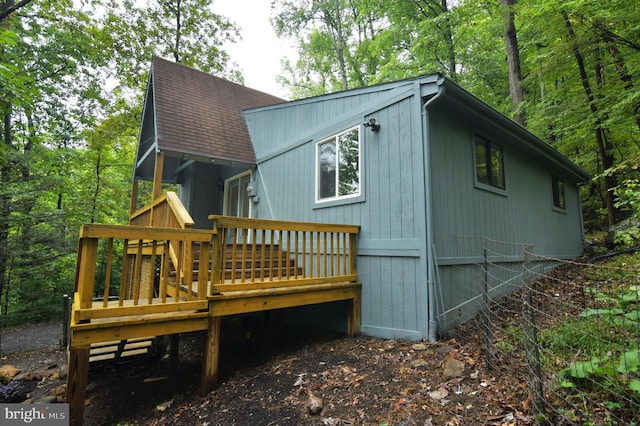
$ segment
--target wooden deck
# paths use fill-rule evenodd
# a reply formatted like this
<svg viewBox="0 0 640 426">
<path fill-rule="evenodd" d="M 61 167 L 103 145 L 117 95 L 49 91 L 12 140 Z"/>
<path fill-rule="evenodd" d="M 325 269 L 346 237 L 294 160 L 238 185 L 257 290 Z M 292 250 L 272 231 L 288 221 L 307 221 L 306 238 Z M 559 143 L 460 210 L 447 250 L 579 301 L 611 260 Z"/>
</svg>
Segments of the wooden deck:
<svg viewBox="0 0 640 426">
<path fill-rule="evenodd" d="M 207 390 L 215 386 L 218 376 L 220 321 L 224 316 L 346 300 L 351 301 L 346 317 L 349 335 L 358 334 L 360 325 L 360 284 L 355 263 L 357 226 L 289 222 L 213 216 L 214 226 L 211 230 L 141 226 L 86 225 L 81 228 L 71 328 L 67 397 L 70 407 L 72 424 L 82 424 L 91 345 L 104 345 L 152 336 L 176 335 L 189 331 L 207 330 L 206 346 L 204 351 L 201 389 Z M 95 296 L 101 297 L 104 301 L 94 301 Z"/>
</svg>

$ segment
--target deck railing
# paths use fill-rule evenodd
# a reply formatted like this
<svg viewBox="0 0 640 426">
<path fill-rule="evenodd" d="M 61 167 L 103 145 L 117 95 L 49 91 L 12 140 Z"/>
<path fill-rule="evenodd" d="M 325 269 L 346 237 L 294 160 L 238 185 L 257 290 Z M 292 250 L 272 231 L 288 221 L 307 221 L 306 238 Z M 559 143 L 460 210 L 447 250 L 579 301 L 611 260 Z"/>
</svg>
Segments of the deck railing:
<svg viewBox="0 0 640 426">
<path fill-rule="evenodd" d="M 232 291 L 254 290 L 297 285 L 326 284 L 336 282 L 358 282 L 356 266 L 356 241 L 360 226 L 254 219 L 212 215 L 215 239 L 212 254 L 211 294 L 216 294 Z"/>
<path fill-rule="evenodd" d="M 150 204 L 136 211 L 130 215 L 129 222 L 130 225 L 148 226 L 155 226 L 159 227 L 188 229 L 194 227 L 194 222 L 184 206 L 175 192 L 168 191 L 157 198 Z"/>
<path fill-rule="evenodd" d="M 80 233 L 74 302 L 74 324 L 119 317 L 208 309 L 208 297 L 227 292 L 239 292 L 298 286 L 323 285 L 329 286 L 334 283 L 357 283 L 359 279 L 356 268 L 356 240 L 359 226 L 279 221 L 218 216 L 211 216 L 214 222 L 214 230 L 181 229 L 131 225 L 127 226 L 92 224 L 82 226 Z M 175 252 L 175 256 L 166 256 L 169 251 Z M 175 271 L 189 271 L 182 274 Z"/>
<path fill-rule="evenodd" d="M 173 283 L 194 289 L 193 274 L 170 277 L 170 262 L 175 262 L 174 269 L 194 271 L 194 254 L 197 250 L 206 259 L 209 255 L 213 231 L 139 226 L 125 226 L 92 224 L 82 226 L 80 233 L 74 302 L 74 322 L 79 323 L 97 319 L 135 315 L 155 314 L 178 311 L 207 309 L 207 286 L 209 267 L 208 262 L 200 262 L 197 269 L 196 292 L 187 292 L 183 298 L 171 297 L 169 287 Z M 170 247 L 176 247 L 176 260 L 170 260 L 166 254 Z M 102 299 L 100 303 L 93 302 L 95 298 Z"/>
<path fill-rule="evenodd" d="M 194 221 L 184 206 L 175 192 L 168 191 L 157 198 L 150 204 L 138 210 L 129 216 L 129 225 L 149 226 L 182 229 L 192 229 L 194 225 Z M 169 244 L 167 253 L 173 262 L 175 268 L 182 281 L 190 273 L 191 269 L 185 269 L 177 268 L 180 265 L 192 267 L 188 263 L 184 262 L 184 258 L 188 259 L 193 257 L 193 253 L 189 253 L 190 247 L 185 247 L 182 252 L 177 242 L 174 241 Z"/>
</svg>

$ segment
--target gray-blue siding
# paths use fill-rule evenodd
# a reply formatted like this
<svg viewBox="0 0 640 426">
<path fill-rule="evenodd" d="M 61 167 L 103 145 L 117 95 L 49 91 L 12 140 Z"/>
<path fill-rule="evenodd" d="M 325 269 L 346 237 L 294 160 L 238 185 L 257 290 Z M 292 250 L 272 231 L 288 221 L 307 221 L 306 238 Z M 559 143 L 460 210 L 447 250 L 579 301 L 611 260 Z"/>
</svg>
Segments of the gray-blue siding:
<svg viewBox="0 0 640 426">
<path fill-rule="evenodd" d="M 513 291 L 525 276 L 522 264 L 526 244 L 534 254 L 563 259 L 579 256 L 583 250 L 579 190 L 576 183 L 563 176 L 562 170 L 555 170 L 515 149 L 509 140 L 480 129 L 454 115 L 437 110 L 430 113 L 430 141 L 431 151 L 434 239 L 438 259 L 440 280 L 439 302 L 447 313 L 447 324 L 463 321 L 472 316 L 479 306 L 483 273 L 477 265 L 482 261 L 482 247 L 489 243 L 489 289 L 504 283 L 498 294 Z M 504 152 L 506 195 L 500 195 L 474 187 L 473 135 L 474 131 L 503 146 Z M 565 179 L 566 210 L 561 212 L 553 208 L 551 177 L 552 173 Z M 486 237 L 497 242 L 482 241 L 479 237 Z"/>
<path fill-rule="evenodd" d="M 358 272 L 363 283 L 361 320 L 363 333 L 382 337 L 419 339 L 425 337 L 427 320 L 426 263 L 424 259 L 424 188 L 420 114 L 412 113 L 416 99 L 405 96 L 397 102 L 375 108 L 377 101 L 370 97 L 338 98 L 315 103 L 306 103 L 288 114 L 283 111 L 269 111 L 247 117 L 258 160 L 258 174 L 261 200 L 255 212 L 259 217 L 332 223 L 359 224 L 361 228 L 358 244 Z M 363 201 L 325 208 L 316 206 L 314 198 L 315 142 L 347 128 L 360 124 L 370 117 L 374 117 L 382 126 L 379 132 L 374 133 L 363 127 L 361 131 Z M 369 109 L 362 108 L 361 102 L 372 105 Z M 295 134 L 305 134 L 303 138 L 295 140 Z M 282 140 L 289 139 L 289 147 L 283 145 Z M 279 155 L 273 155 L 268 149 L 277 151 Z"/>
<path fill-rule="evenodd" d="M 420 339 L 427 337 L 428 314 L 424 147 L 422 128 L 422 99 L 413 95 L 413 88 L 400 86 L 389 91 L 346 94 L 251 111 L 246 117 L 258 161 L 259 202 L 253 212 L 257 217 L 360 225 L 358 269 L 362 283 L 362 332 L 379 337 Z M 564 258 L 578 256 L 583 248 L 578 186 L 558 170 L 551 170 L 545 163 L 525 155 L 513 145 L 504 131 L 494 131 L 480 118 L 436 104 L 429 111 L 429 145 L 434 248 L 438 259 L 438 307 L 450 314 L 441 326 L 470 317 L 477 310 L 479 290 L 476 283 L 478 254 L 477 243 L 460 237 L 487 237 L 503 242 L 531 244 L 535 253 Z M 314 201 L 315 142 L 369 119 L 374 117 L 381 125 L 380 132 L 362 129 L 362 186 L 365 200 L 323 208 L 316 206 Z M 507 194 L 500 195 L 474 187 L 473 131 L 504 146 Z M 560 212 L 552 208 L 551 173 L 565 178 L 566 211 Z M 494 280 L 512 282 L 521 278 L 521 263 L 505 263 L 506 268 L 497 263 Z"/>
</svg>

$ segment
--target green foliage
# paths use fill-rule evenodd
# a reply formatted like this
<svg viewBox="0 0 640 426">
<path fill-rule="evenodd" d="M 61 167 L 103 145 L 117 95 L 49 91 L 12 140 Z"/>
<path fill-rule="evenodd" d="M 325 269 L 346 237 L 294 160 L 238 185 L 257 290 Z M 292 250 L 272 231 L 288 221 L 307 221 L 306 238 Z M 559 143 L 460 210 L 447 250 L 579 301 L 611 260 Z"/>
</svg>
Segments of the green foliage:
<svg viewBox="0 0 640 426">
<path fill-rule="evenodd" d="M 212 12 L 213 0 L 152 0 L 144 3 L 131 0 L 117 0 L 108 2 L 101 2 L 106 11 L 102 21 L 106 35 L 104 41 L 107 45 L 117 47 L 110 59 L 111 67 L 116 70 L 116 76 L 123 85 L 136 91 L 143 90 L 147 79 L 150 59 L 154 55 L 161 56 L 200 70 L 227 78 L 233 81 L 242 82 L 242 76 L 230 61 L 229 55 L 222 47 L 223 43 L 234 42 L 240 37 L 238 28 L 225 17 Z"/>
<path fill-rule="evenodd" d="M 594 357 L 586 361 L 577 361 L 572 363 L 566 368 L 557 373 L 560 386 L 565 387 L 575 387 L 595 385 L 599 385 L 613 393 L 624 394 L 628 392 L 624 389 L 630 390 L 640 397 L 640 392 L 638 389 L 638 384 L 640 377 L 638 374 L 639 354 L 639 350 L 635 349 L 621 354 L 618 359 L 612 356 L 606 356 L 599 358 Z"/>
<path fill-rule="evenodd" d="M 606 229 L 609 209 L 618 221 L 640 204 L 634 167 L 617 168 L 628 159 L 637 158 L 640 145 L 640 48 L 638 44 L 640 9 L 635 2 L 579 0 L 564 2 L 520 0 L 513 6 L 520 54 L 528 129 L 567 156 L 597 178 L 582 188 L 585 223 L 589 230 Z M 293 40 L 298 49 L 299 59 L 296 63 L 286 62 L 279 80 L 296 98 L 439 72 L 453 79 L 498 110 L 506 114 L 512 112 L 503 39 L 503 14 L 499 3 L 480 0 L 383 2 L 379 0 L 337 1 L 322 0 L 301 2 L 278 0 L 273 2 L 272 19 L 278 33 Z M 637 230 L 631 230 L 622 237 L 628 243 L 640 237 Z M 612 192 L 616 203 L 610 202 Z"/>
<path fill-rule="evenodd" d="M 570 316 L 541 330 L 537 336 L 541 351 L 541 361 L 545 371 L 552 372 L 557 379 L 556 384 L 560 393 L 570 399 L 582 400 L 624 413 L 629 409 L 629 404 L 618 399 L 620 395 L 630 396 L 635 401 L 640 401 L 640 348 L 637 340 L 640 323 L 640 287 L 636 282 L 640 257 L 634 253 L 628 253 L 603 260 L 580 271 L 579 281 L 589 283 L 583 287 L 583 296 L 580 300 L 585 308 L 574 316 Z M 581 413 L 583 421 L 589 414 Z M 625 419 L 628 414 L 622 414 Z"/>
<path fill-rule="evenodd" d="M 211 0 L 153 1 L 144 8 L 132 1 L 92 1 L 90 6 L 69 0 L 40 0 L 29 4 L 3 21 L 0 31 L 0 112 L 4 117 L 0 124 L 0 324 L 6 326 L 61 317 L 62 295 L 73 291 L 78 230 L 83 223 L 94 222 L 124 224 L 128 218 L 131 176 L 142 110 L 142 97 L 152 54 L 175 58 L 190 66 L 240 81 L 240 74 L 228 65 L 228 55 L 219 46 L 238 37 L 237 28 L 225 18 L 211 13 Z M 116 287 L 120 277 L 114 276 L 112 285 Z"/>
<path fill-rule="evenodd" d="M 625 393 L 625 389 L 637 392 L 637 382 L 640 378 L 638 371 L 640 364 L 640 350 L 630 347 L 627 339 L 640 325 L 639 311 L 629 309 L 636 306 L 639 300 L 638 293 L 640 286 L 632 285 L 622 285 L 612 295 L 606 296 L 601 292 L 595 292 L 591 289 L 586 289 L 600 302 L 611 306 L 607 308 L 588 308 L 581 312 L 577 319 L 564 322 L 561 326 L 542 334 L 541 340 L 555 356 L 569 357 L 576 353 L 584 354 L 591 357 L 586 360 L 575 361 L 557 373 L 559 386 L 575 388 L 598 385 L 612 392 Z M 616 357 L 615 351 L 621 351 Z"/>
<path fill-rule="evenodd" d="M 640 222 L 640 180 L 636 176 L 639 165 L 635 162 L 625 162 L 609 173 L 625 174 L 630 177 L 623 180 L 613 191 L 616 197 L 616 207 L 630 214 L 631 218 L 626 221 L 632 224 Z M 637 226 L 629 226 L 624 229 L 617 230 L 615 235 L 614 242 L 617 246 L 629 247 L 640 243 L 640 228 Z"/>
</svg>

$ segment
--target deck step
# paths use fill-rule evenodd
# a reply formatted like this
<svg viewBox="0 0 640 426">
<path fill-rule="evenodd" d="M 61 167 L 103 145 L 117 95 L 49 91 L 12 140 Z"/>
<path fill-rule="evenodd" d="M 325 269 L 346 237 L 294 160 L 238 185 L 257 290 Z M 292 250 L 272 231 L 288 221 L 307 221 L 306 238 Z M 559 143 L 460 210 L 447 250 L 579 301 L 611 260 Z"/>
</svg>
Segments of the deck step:
<svg viewBox="0 0 640 426">
<path fill-rule="evenodd" d="M 137 338 L 124 341 L 113 341 L 97 343 L 91 345 L 89 362 L 94 362 L 110 360 L 117 360 L 121 358 L 147 354 L 153 345 L 154 337 L 148 337 L 144 338 Z"/>
</svg>

